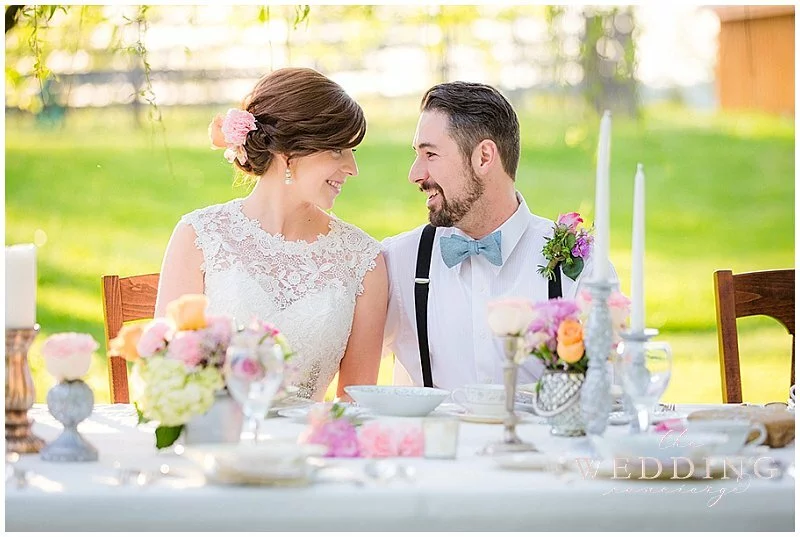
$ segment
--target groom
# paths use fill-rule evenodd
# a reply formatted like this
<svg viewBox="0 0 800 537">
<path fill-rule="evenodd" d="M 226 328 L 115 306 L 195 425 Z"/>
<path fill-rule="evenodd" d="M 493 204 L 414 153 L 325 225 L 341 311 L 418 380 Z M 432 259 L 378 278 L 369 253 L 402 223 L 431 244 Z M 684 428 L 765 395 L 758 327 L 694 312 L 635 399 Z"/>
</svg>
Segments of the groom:
<svg viewBox="0 0 800 537">
<path fill-rule="evenodd" d="M 547 239 L 553 236 L 553 221 L 532 214 L 514 184 L 520 153 L 519 121 L 510 103 L 493 87 L 479 83 L 455 82 L 436 85 L 424 95 L 413 145 L 416 156 L 409 172 L 409 180 L 426 196 L 430 223 L 382 241 L 389 275 L 390 294 L 383 349 L 396 354 L 395 383 L 453 389 L 469 383 L 503 383 L 503 353 L 500 341 L 494 337 L 487 323 L 487 302 L 503 296 L 525 297 L 536 302 L 561 296 L 571 298 L 577 294 L 578 282 L 592 274 L 591 256 L 575 282 L 556 269 L 556 280 L 549 280 L 537 272 L 537 266 L 548 264 L 541 251 Z M 543 366 L 530 359 L 519 370 L 518 383 L 532 382 L 540 376 Z"/>
</svg>

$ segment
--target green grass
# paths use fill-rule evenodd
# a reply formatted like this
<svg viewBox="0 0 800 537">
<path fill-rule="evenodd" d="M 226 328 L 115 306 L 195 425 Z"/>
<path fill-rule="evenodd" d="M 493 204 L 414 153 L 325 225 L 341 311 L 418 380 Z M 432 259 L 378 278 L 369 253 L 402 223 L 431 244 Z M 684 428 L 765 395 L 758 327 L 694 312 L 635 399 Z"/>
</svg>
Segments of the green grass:
<svg viewBox="0 0 800 537">
<path fill-rule="evenodd" d="M 629 290 L 633 175 L 638 161 L 645 165 L 647 188 L 646 323 L 662 331 L 659 339 L 671 343 L 675 357 L 674 375 L 664 399 L 679 402 L 720 402 L 712 272 L 722 268 L 744 271 L 794 266 L 794 130 L 792 120 L 753 115 L 709 114 L 668 107 L 648 108 L 640 121 L 614 118 L 612 149 L 611 255 L 626 294 Z M 207 150 L 206 126 L 214 110 L 165 109 L 165 135 L 159 127 L 136 130 L 127 111 L 75 112 L 63 129 L 39 129 L 31 117 L 10 115 L 6 119 L 6 243 L 35 242 L 40 245 L 37 316 L 43 330 L 29 356 L 39 402 L 53 383 L 45 371 L 37 349 L 48 334 L 63 331 L 87 332 L 103 342 L 100 276 L 108 273 L 129 274 L 158 271 L 169 234 L 181 215 L 195 208 L 246 195 L 246 188 L 232 186 L 234 178 L 220 152 Z M 592 219 L 598 118 L 573 102 L 541 99 L 519 105 L 523 146 L 517 184 L 534 212 L 553 219 L 560 213 L 577 209 Z M 333 212 L 380 239 L 423 223 L 426 212 L 422 196 L 407 181 L 417 106 L 415 101 L 364 101 L 370 130 L 358 153 L 360 177 L 348 183 Z M 771 320 L 749 319 L 740 322 L 745 400 L 766 402 L 786 399 L 791 339 Z M 102 347 L 88 378 L 98 401 L 109 401 L 105 358 Z M 390 363 L 387 359 L 379 381 L 390 382 Z"/>
</svg>

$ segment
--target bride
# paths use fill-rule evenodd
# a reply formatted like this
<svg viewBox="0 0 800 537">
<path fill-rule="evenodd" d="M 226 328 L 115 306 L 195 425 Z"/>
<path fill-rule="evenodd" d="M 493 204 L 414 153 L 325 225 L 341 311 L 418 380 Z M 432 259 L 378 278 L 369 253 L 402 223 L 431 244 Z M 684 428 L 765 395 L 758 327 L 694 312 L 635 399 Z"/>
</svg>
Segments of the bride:
<svg viewBox="0 0 800 537">
<path fill-rule="evenodd" d="M 387 305 L 387 274 L 379 243 L 362 230 L 328 213 L 349 177 L 358 175 L 354 149 L 365 137 L 366 123 L 362 109 L 338 84 L 312 69 L 284 68 L 262 77 L 240 109 L 230 109 L 225 117 L 217 116 L 208 129 L 214 147 L 225 148 L 224 157 L 240 170 L 256 178 L 255 186 L 249 196 L 196 210 L 183 216 L 173 231 L 163 259 L 155 315 L 164 315 L 167 303 L 186 293 L 205 293 L 209 299 L 209 314 L 231 314 L 238 324 L 245 324 L 255 317 L 278 326 L 294 349 L 292 384 L 299 387 L 299 396 L 321 400 L 338 370 L 337 396 L 346 398 L 343 387 L 354 384 L 376 384 Z"/>
</svg>

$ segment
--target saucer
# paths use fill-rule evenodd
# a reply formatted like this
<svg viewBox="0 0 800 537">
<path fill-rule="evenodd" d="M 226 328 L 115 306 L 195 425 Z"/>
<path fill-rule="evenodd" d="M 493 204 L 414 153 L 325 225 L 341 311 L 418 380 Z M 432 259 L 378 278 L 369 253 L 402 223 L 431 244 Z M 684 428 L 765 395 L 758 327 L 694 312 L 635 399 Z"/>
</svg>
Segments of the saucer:
<svg viewBox="0 0 800 537">
<path fill-rule="evenodd" d="M 292 419 L 293 421 L 305 423 L 310 412 L 322 405 L 327 405 L 327 403 L 318 403 L 300 407 L 279 409 L 276 413 L 280 416 Z M 338 404 L 344 407 L 344 417 L 351 418 L 357 418 L 360 420 L 371 419 L 375 417 L 365 409 L 352 404 L 340 403 Z"/>
</svg>

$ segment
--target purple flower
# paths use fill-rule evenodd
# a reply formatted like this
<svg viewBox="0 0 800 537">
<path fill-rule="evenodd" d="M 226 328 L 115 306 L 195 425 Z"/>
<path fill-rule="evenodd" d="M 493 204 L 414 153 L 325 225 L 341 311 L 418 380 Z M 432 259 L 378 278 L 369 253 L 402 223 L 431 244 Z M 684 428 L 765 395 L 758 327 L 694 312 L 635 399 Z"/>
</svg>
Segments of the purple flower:
<svg viewBox="0 0 800 537">
<path fill-rule="evenodd" d="M 550 351 L 554 353 L 557 347 L 557 338 L 558 328 L 563 320 L 570 318 L 576 319 L 580 310 L 580 308 L 576 300 L 557 298 L 534 304 L 534 310 L 536 316 L 529 326 L 527 331 L 531 336 L 528 340 L 535 341 L 539 347 L 543 342 Z M 536 337 L 532 337 L 535 333 Z"/>
<path fill-rule="evenodd" d="M 582 229 L 576 236 L 576 242 L 571 251 L 571 253 L 574 257 L 587 258 L 591 251 L 594 238 Z"/>
</svg>

